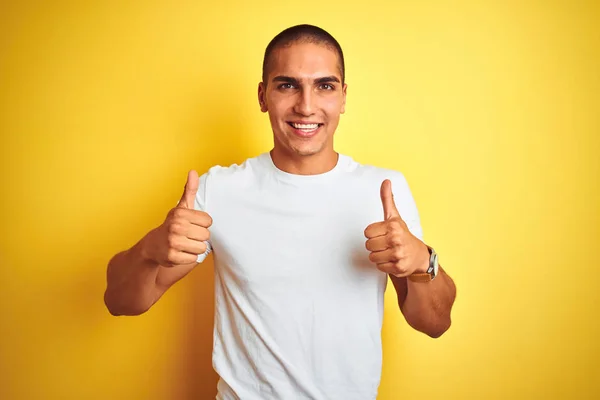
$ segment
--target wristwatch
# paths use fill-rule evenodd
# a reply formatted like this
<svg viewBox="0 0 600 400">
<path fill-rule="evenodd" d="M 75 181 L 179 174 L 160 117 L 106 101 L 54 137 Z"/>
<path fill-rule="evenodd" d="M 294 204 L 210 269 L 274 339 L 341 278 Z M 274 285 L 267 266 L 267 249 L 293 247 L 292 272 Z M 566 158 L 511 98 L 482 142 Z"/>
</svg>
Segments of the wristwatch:
<svg viewBox="0 0 600 400">
<path fill-rule="evenodd" d="M 432 280 L 437 276 L 438 272 L 438 255 L 432 247 L 427 246 L 429 251 L 430 256 L 429 261 L 429 266 L 426 273 L 415 273 L 408 276 L 409 279 L 414 282 L 428 282 Z"/>
</svg>

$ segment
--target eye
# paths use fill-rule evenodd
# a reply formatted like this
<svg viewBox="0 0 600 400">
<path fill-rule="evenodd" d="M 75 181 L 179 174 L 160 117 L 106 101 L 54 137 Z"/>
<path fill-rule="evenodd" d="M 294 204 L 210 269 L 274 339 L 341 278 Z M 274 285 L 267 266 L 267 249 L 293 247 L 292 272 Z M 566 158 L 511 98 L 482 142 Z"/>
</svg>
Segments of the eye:
<svg viewBox="0 0 600 400">
<path fill-rule="evenodd" d="M 319 89 L 326 90 L 333 90 L 335 89 L 334 86 L 328 83 L 324 83 L 320 85 L 319 84 Z"/>
<path fill-rule="evenodd" d="M 290 83 L 283 83 L 278 86 L 278 89 L 282 89 L 284 90 L 289 89 L 293 89 L 294 87 L 294 85 Z"/>
</svg>

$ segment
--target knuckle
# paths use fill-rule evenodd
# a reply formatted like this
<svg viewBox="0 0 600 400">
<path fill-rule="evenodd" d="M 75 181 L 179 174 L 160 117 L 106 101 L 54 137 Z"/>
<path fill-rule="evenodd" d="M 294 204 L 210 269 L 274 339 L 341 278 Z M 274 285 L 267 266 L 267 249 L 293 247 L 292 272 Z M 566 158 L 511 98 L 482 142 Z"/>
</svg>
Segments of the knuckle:
<svg viewBox="0 0 600 400">
<path fill-rule="evenodd" d="M 174 234 L 170 234 L 167 238 L 168 247 L 171 249 L 173 249 L 177 250 L 179 245 L 179 243 L 178 236 Z"/>
<path fill-rule="evenodd" d="M 167 253 L 167 261 L 170 263 L 176 263 L 177 259 L 178 253 L 175 249 L 171 248 L 170 248 Z"/>
<path fill-rule="evenodd" d="M 394 247 L 400 246 L 402 243 L 402 236 L 397 233 L 395 233 L 388 236 L 388 243 Z"/>
<path fill-rule="evenodd" d="M 168 230 L 167 228 L 168 233 L 173 234 L 177 234 L 179 233 L 181 228 L 181 224 L 177 222 L 173 222 L 168 225 Z"/>
<path fill-rule="evenodd" d="M 186 213 L 186 210 L 182 208 L 175 208 L 173 211 L 173 216 L 176 218 L 181 219 L 179 218 L 184 218 Z"/>
</svg>

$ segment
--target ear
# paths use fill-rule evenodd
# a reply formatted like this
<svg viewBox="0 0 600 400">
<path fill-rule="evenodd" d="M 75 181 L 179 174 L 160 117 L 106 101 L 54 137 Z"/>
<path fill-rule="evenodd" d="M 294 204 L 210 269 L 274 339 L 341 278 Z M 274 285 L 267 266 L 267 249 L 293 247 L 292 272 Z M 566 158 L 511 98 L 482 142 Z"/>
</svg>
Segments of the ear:
<svg viewBox="0 0 600 400">
<path fill-rule="evenodd" d="M 258 99 L 261 111 L 263 113 L 268 111 L 266 100 L 266 88 L 263 82 L 260 82 L 258 86 Z"/>
<path fill-rule="evenodd" d="M 346 96 L 347 88 L 347 84 L 344 84 L 343 86 L 342 95 L 343 97 L 341 111 L 340 113 L 342 114 L 345 113 Z"/>
</svg>

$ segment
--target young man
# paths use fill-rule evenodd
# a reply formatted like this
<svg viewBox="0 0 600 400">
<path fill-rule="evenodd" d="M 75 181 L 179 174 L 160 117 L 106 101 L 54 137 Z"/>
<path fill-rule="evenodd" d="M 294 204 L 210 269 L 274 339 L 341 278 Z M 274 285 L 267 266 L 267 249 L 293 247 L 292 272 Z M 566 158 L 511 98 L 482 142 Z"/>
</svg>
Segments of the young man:
<svg viewBox="0 0 600 400">
<path fill-rule="evenodd" d="M 189 173 L 185 190 L 178 206 L 170 211 L 164 223 L 147 234 L 134 247 L 115 256 L 109 264 L 105 303 L 113 315 L 135 315 L 145 312 L 173 285 L 214 250 L 215 274 L 215 316 L 213 366 L 220 377 L 217 399 L 332 399 L 355 400 L 376 399 L 380 380 L 382 359 L 380 337 L 387 276 L 391 277 L 403 315 L 412 327 L 436 338 L 448 329 L 455 290 L 452 280 L 437 264 L 437 254 L 423 242 L 417 207 L 402 173 L 359 164 L 350 157 L 334 152 L 333 137 L 345 105 L 346 91 L 343 54 L 338 42 L 322 29 L 307 25 L 291 27 L 275 37 L 266 49 L 258 95 L 261 112 L 268 112 L 274 136 L 273 150 L 227 168 L 215 166 L 199 178 L 195 171 Z"/>
</svg>

